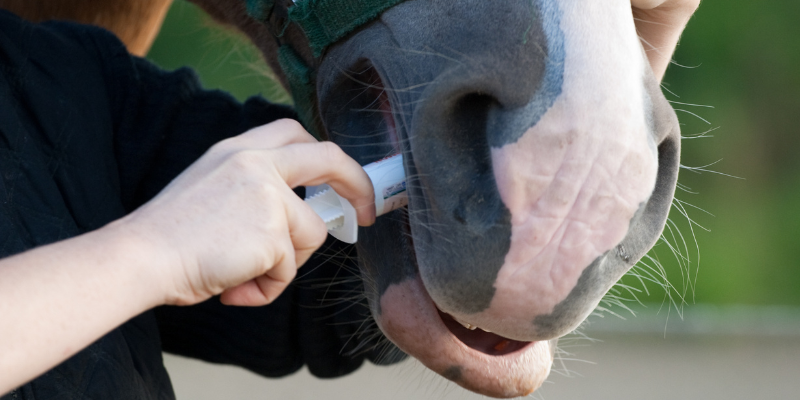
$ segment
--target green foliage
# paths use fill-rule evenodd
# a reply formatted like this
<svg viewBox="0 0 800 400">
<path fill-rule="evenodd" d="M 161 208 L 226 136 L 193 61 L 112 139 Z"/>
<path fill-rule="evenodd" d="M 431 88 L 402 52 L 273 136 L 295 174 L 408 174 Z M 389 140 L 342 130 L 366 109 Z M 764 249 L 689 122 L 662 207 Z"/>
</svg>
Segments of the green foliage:
<svg viewBox="0 0 800 400">
<path fill-rule="evenodd" d="M 712 213 L 713 217 L 687 206 L 688 214 L 711 232 L 695 228 L 700 249 L 699 270 L 694 242 L 689 243 L 691 282 L 687 295 L 687 302 L 726 304 L 771 304 L 800 305 L 800 107 L 800 12 L 800 1 L 757 2 L 742 0 L 705 0 L 688 26 L 674 59 L 680 65 L 672 65 L 664 80 L 666 88 L 676 95 L 666 95 L 672 101 L 713 106 L 713 109 L 675 104 L 675 108 L 692 112 L 707 120 L 708 124 L 684 111 L 678 111 L 684 137 L 696 135 L 714 128 L 711 138 L 684 139 L 682 165 L 700 167 L 722 160 L 708 169 L 743 178 L 738 179 L 707 172 L 696 174 L 682 169 L 680 181 L 698 194 L 677 191 L 677 198 Z M 680 291 L 684 286 L 681 273 L 667 247 L 662 244 L 654 252 L 666 267 L 671 282 Z M 673 209 L 671 220 L 682 223 L 681 231 L 692 240 L 685 218 Z M 664 294 L 658 291 L 642 301 L 660 302 Z"/>
<path fill-rule="evenodd" d="M 161 31 L 147 58 L 163 68 L 170 70 L 186 66 L 193 68 L 198 74 L 205 88 L 226 90 L 241 100 L 257 94 L 281 103 L 291 103 L 291 99 L 273 76 L 257 49 L 242 35 L 213 21 L 194 5 L 182 0 L 176 0 L 169 12 Z"/>
</svg>

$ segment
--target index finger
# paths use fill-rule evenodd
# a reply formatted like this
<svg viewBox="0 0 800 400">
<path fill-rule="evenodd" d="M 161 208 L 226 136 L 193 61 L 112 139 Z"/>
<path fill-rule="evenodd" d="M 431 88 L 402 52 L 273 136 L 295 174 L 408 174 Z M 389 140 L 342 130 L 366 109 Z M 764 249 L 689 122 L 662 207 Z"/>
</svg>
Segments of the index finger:
<svg viewBox="0 0 800 400">
<path fill-rule="evenodd" d="M 239 147 L 259 149 L 270 148 L 275 148 L 297 143 L 316 143 L 319 141 L 304 129 L 305 128 L 297 121 L 290 119 L 280 119 L 267 124 L 253 128 L 235 138 Z"/>
<path fill-rule="evenodd" d="M 278 150 L 276 156 L 280 159 L 275 164 L 285 182 L 292 188 L 303 185 L 309 186 L 328 184 L 341 196 L 347 199 L 353 206 L 357 212 L 359 225 L 366 226 L 373 224 L 375 220 L 374 188 L 370 179 L 360 164 L 350 157 L 335 144 L 331 142 L 321 142 L 317 143 L 299 143 L 286 146 Z"/>
</svg>

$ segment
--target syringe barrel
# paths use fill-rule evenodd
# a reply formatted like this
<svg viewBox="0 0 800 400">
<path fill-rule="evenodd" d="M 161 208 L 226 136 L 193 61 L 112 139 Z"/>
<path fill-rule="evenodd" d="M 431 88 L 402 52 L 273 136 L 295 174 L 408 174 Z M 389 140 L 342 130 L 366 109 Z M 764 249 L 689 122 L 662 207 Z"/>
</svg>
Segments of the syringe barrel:
<svg viewBox="0 0 800 400">
<path fill-rule="evenodd" d="M 372 181 L 375 191 L 376 216 L 380 216 L 389 212 L 408 205 L 408 199 L 405 173 L 402 154 L 398 154 L 378 161 L 363 167 Z"/>
</svg>

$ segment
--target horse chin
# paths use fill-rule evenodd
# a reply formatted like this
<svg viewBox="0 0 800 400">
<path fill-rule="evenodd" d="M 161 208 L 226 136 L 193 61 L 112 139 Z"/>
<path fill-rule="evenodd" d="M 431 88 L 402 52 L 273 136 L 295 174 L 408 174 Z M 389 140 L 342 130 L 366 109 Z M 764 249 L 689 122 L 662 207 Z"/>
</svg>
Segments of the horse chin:
<svg viewBox="0 0 800 400">
<path fill-rule="evenodd" d="M 373 307 L 375 318 L 383 333 L 403 351 L 411 355 L 435 372 L 469 390 L 488 396 L 500 398 L 510 398 L 528 395 L 540 387 L 549 374 L 558 339 L 530 342 L 513 340 L 475 327 L 465 326 L 450 315 L 440 310 L 430 296 L 418 272 L 416 253 L 403 261 L 412 264 L 417 273 L 412 277 L 388 286 L 377 301 L 377 307 Z M 413 239 L 410 234 L 405 236 L 406 248 L 413 248 Z M 410 228 L 406 219 L 405 227 Z"/>
<path fill-rule="evenodd" d="M 378 324 L 388 338 L 404 351 L 418 359 L 430 369 L 465 388 L 484 395 L 501 398 L 524 396 L 538 389 L 549 374 L 557 340 L 530 342 L 515 341 L 480 329 L 468 329 L 447 314 L 438 309 L 426 291 L 421 279 L 417 277 L 389 287 L 380 299 L 381 314 L 377 319 Z"/>
</svg>

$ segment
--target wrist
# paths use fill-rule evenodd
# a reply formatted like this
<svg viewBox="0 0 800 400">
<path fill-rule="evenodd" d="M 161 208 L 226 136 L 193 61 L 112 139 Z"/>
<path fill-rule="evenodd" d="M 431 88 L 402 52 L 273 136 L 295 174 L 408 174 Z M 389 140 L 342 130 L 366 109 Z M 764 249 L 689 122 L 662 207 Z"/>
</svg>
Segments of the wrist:
<svg viewBox="0 0 800 400">
<path fill-rule="evenodd" d="M 169 271 L 179 262 L 167 244 L 130 223 L 126 218 L 113 222 L 89 235 L 96 236 L 90 240 L 97 246 L 97 240 L 101 241 L 104 248 L 108 249 L 110 255 L 118 260 L 115 264 L 125 270 L 119 272 L 125 276 L 125 281 L 129 282 L 130 295 L 146 309 L 170 303 L 174 287 Z"/>
</svg>

